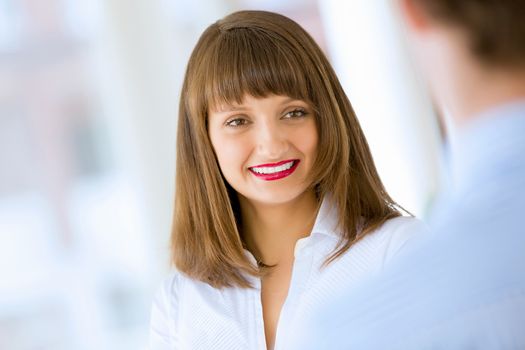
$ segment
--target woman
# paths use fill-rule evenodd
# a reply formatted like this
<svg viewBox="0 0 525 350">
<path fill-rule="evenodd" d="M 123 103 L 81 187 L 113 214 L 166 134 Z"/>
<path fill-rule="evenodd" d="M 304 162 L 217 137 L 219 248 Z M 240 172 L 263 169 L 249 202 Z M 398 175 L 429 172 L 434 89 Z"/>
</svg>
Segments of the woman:
<svg viewBox="0 0 525 350">
<path fill-rule="evenodd" d="M 401 216 L 398 205 L 387 194 L 379 178 L 367 144 L 351 106 L 326 58 L 310 36 L 296 23 L 282 15 L 259 11 L 244 11 L 234 13 L 211 25 L 202 35 L 190 58 L 181 95 L 178 131 L 175 210 L 172 237 L 172 258 L 177 271 L 164 282 L 155 299 L 152 312 L 151 337 L 152 349 L 284 349 L 288 337 L 301 332 L 292 328 L 295 320 L 305 316 L 311 308 L 327 302 L 343 288 L 358 283 L 359 278 L 379 270 L 413 234 L 422 230 L 422 224 L 414 218 Z"/>
</svg>

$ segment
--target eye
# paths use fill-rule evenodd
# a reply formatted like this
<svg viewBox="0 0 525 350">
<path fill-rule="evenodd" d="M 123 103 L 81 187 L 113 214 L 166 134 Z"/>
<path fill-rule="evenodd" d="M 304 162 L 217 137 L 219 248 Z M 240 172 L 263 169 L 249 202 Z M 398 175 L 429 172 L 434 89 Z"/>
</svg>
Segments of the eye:
<svg viewBox="0 0 525 350">
<path fill-rule="evenodd" d="M 296 108 L 288 112 L 284 115 L 284 118 L 290 119 L 299 118 L 306 116 L 308 114 L 306 110 L 303 108 Z"/>
<path fill-rule="evenodd" d="M 249 123 L 248 122 L 246 119 L 238 117 L 226 121 L 225 125 L 229 127 L 240 127 L 245 125 Z"/>
</svg>

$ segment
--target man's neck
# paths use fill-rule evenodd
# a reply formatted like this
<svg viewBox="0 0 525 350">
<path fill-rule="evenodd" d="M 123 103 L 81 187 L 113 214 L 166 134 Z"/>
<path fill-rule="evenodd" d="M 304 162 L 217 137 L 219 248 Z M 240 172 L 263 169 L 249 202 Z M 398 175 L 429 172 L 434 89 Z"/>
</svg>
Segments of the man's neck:
<svg viewBox="0 0 525 350">
<path fill-rule="evenodd" d="M 506 104 L 521 100 L 525 100 L 525 69 L 521 70 L 505 71 L 480 71 L 465 78 L 462 82 L 458 82 L 459 89 L 456 98 L 452 100 L 452 105 L 449 107 L 457 127 L 461 128 L 479 117 L 484 112 L 496 107 Z"/>
</svg>

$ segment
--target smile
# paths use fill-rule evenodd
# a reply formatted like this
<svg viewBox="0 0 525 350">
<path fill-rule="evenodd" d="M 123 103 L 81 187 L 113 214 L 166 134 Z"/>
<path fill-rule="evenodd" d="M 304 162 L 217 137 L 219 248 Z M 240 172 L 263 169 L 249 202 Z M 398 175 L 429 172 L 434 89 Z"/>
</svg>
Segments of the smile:
<svg viewBox="0 0 525 350">
<path fill-rule="evenodd" d="M 277 180 L 286 177 L 290 175 L 294 172 L 298 165 L 300 161 L 298 160 L 288 160 L 280 162 L 271 164 L 265 164 L 249 168 L 252 174 L 264 180 L 268 181 Z"/>
</svg>

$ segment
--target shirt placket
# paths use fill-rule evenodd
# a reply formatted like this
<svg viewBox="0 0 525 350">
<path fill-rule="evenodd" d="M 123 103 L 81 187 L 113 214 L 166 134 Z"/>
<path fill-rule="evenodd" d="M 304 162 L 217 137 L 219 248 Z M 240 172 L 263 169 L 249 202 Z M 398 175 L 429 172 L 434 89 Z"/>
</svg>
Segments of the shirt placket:
<svg viewBox="0 0 525 350">
<path fill-rule="evenodd" d="M 286 350 L 287 339 L 293 331 L 290 326 L 293 325 L 293 318 L 300 300 L 301 296 L 306 289 L 308 280 L 310 275 L 314 260 L 314 254 L 312 254 L 311 241 L 311 237 L 298 240 L 294 253 L 295 257 L 292 272 L 288 294 L 281 310 L 277 326 L 274 350 Z"/>
<path fill-rule="evenodd" d="M 267 349 L 266 343 L 264 322 L 262 305 L 261 298 L 261 282 L 259 278 L 254 278 L 254 287 L 255 287 L 253 291 L 254 295 L 253 299 L 254 303 L 255 324 L 256 328 L 255 331 L 256 335 L 257 349 L 263 350 Z"/>
</svg>

